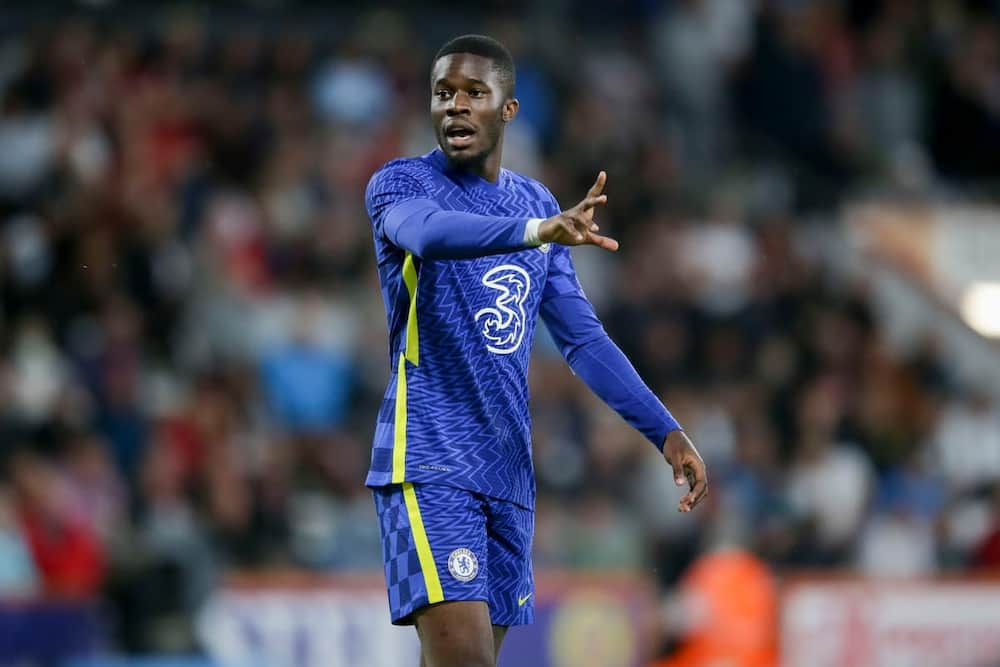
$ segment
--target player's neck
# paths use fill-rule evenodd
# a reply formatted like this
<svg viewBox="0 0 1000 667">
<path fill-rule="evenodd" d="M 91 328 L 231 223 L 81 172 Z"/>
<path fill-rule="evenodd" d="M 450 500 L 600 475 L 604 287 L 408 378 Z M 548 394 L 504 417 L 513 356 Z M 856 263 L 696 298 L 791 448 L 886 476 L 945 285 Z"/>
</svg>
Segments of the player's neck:
<svg viewBox="0 0 1000 667">
<path fill-rule="evenodd" d="M 502 158 L 502 146 L 498 144 L 496 149 L 481 159 L 460 164 L 451 163 L 451 167 L 459 171 L 465 172 L 494 184 L 498 182 L 500 173 Z"/>
<path fill-rule="evenodd" d="M 498 144 L 496 149 L 483 160 L 475 172 L 478 176 L 491 183 L 497 183 L 499 177 L 501 165 L 501 146 Z"/>
</svg>

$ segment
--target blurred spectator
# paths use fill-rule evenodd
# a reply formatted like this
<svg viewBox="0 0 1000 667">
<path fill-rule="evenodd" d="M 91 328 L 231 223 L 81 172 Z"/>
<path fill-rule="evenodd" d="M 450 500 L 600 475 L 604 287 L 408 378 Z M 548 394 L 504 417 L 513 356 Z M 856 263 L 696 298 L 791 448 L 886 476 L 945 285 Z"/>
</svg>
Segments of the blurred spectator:
<svg viewBox="0 0 1000 667">
<path fill-rule="evenodd" d="M 381 122 L 390 117 L 393 111 L 391 91 L 385 71 L 369 58 L 360 55 L 345 54 L 333 60 L 318 72 L 314 85 L 314 104 L 319 115 L 330 122 L 364 127 Z"/>
<path fill-rule="evenodd" d="M 276 344 L 271 350 L 265 352 L 261 363 L 262 383 L 265 394 L 278 426 L 290 432 L 319 433 L 329 432 L 341 425 L 345 417 L 353 383 L 353 369 L 346 355 L 324 344 L 320 337 L 332 330 L 342 330 L 347 327 L 338 326 L 336 309 L 324 309 L 325 303 L 315 295 L 307 295 L 298 305 L 298 311 L 287 318 L 293 321 L 287 340 Z M 338 347 L 344 346 L 343 336 Z"/>
<path fill-rule="evenodd" d="M 957 398 L 949 401 L 945 406 L 933 437 L 934 447 L 942 465 L 942 472 L 949 484 L 958 489 L 965 489 L 997 479 L 1000 474 L 1000 408 L 987 396 L 981 393 L 964 399 Z"/>
<path fill-rule="evenodd" d="M 843 176 L 843 167 L 834 142 L 834 123 L 829 85 L 822 58 L 835 54 L 833 9 L 822 3 L 768 3 L 768 7 L 759 17 L 755 42 L 747 61 L 743 63 L 736 85 L 736 105 L 745 128 L 745 139 L 758 154 L 785 154 L 813 173 L 802 175 L 835 180 Z"/>
<path fill-rule="evenodd" d="M 0 596 L 22 597 L 36 595 L 41 591 L 34 562 L 17 520 L 14 505 L 11 501 L 10 492 L 5 486 L 0 486 Z"/>
<path fill-rule="evenodd" d="M 976 547 L 973 553 L 973 562 L 975 567 L 993 571 L 1000 570 L 1000 484 L 996 484 L 992 491 L 992 525 L 987 535 Z"/>
<path fill-rule="evenodd" d="M 59 129 L 43 96 L 44 92 L 38 88 L 46 85 L 44 81 L 31 75 L 38 76 L 41 72 L 32 72 L 26 77 L 9 86 L 0 105 L 0 186 L 0 197 L 10 200 L 35 195 L 47 176 L 58 154 Z"/>
<path fill-rule="evenodd" d="M 638 524 L 625 509 L 611 499 L 601 494 L 589 494 L 575 502 L 574 513 L 575 517 L 566 536 L 568 540 L 568 566 L 586 569 L 631 569 L 640 566 L 642 556 L 641 537 Z"/>
<path fill-rule="evenodd" d="M 787 480 L 790 504 L 813 536 L 802 545 L 811 553 L 802 553 L 805 562 L 820 565 L 830 565 L 842 561 L 848 554 L 858 533 L 871 494 L 873 473 L 870 463 L 856 447 L 835 442 L 833 432 L 843 398 L 834 380 L 827 378 L 815 381 L 802 396 L 802 412 L 799 419 L 799 440 Z"/>
<path fill-rule="evenodd" d="M 175 453 L 166 447 L 152 446 L 142 464 L 138 488 L 141 496 L 135 529 L 137 545 L 145 561 L 144 570 L 147 576 L 137 578 L 162 593 L 158 596 L 147 596 L 157 609 L 178 613 L 194 611 L 214 586 L 219 556 L 213 551 L 201 518 L 186 494 L 180 465 Z"/>
<path fill-rule="evenodd" d="M 748 231 L 734 220 L 714 219 L 703 223 L 690 225 L 681 239 L 681 246 L 678 250 L 681 271 L 693 297 L 706 312 L 718 317 L 731 315 L 746 307 L 751 285 L 750 278 L 756 267 L 757 258 L 756 249 Z"/>
<path fill-rule="evenodd" d="M 51 336 L 51 332 L 46 322 L 38 316 L 29 316 L 22 319 L 13 343 L 10 356 L 13 375 L 11 382 L 15 410 L 24 418 L 33 422 L 43 422 L 55 412 L 57 401 L 70 380 L 70 368 Z"/>
<path fill-rule="evenodd" d="M 994 178 L 1000 171 L 1000 58 L 1000 38 L 996 22 L 980 21 L 972 18 L 966 35 L 954 45 L 954 51 L 932 93 L 933 114 L 930 129 L 930 146 L 936 162 L 944 174 L 953 178 Z"/>
<path fill-rule="evenodd" d="M 877 576 L 915 576 L 932 574 L 939 566 L 937 517 L 942 509 L 945 496 L 941 480 L 926 471 L 922 461 L 916 460 L 883 475 L 872 509 L 873 513 L 868 519 L 859 540 L 858 567 L 861 572 Z"/>
<path fill-rule="evenodd" d="M 737 457 L 730 467 L 722 469 L 712 477 L 722 488 L 715 495 L 719 504 L 718 511 L 721 522 L 725 524 L 727 542 L 753 546 L 755 552 L 777 563 L 786 562 L 792 555 L 796 539 L 796 517 L 790 501 L 785 492 L 784 470 L 779 459 L 776 433 L 759 419 L 751 418 L 741 425 Z"/>
<path fill-rule="evenodd" d="M 911 152 L 921 150 L 920 144 L 924 131 L 923 125 L 925 114 L 923 92 L 919 81 L 906 57 L 907 44 L 904 26 L 887 19 L 866 28 L 860 36 L 863 63 L 849 95 L 857 131 L 865 149 L 871 152 L 870 157 L 882 162 L 885 169 L 905 160 L 912 160 Z"/>
<path fill-rule="evenodd" d="M 65 469 L 67 490 L 70 505 L 79 513 L 81 519 L 89 523 L 103 544 L 107 545 L 113 541 L 127 517 L 128 496 L 126 488 L 110 456 L 111 449 L 107 442 L 95 434 L 83 433 L 72 439 L 67 446 Z"/>
<path fill-rule="evenodd" d="M 33 557 L 43 581 L 45 592 L 50 595 L 89 596 L 98 592 L 105 574 L 106 559 L 97 534 L 71 504 L 71 500 L 56 468 L 26 450 L 16 454 L 11 464 L 11 480 L 17 496 L 20 521 Z"/>
<path fill-rule="evenodd" d="M 685 0 L 665 5 L 666 9 L 660 19 L 652 24 L 651 41 L 660 75 L 665 83 L 671 120 L 676 122 L 681 144 L 681 153 L 686 169 L 705 177 L 721 155 L 727 111 L 727 84 L 731 69 L 745 54 L 751 43 L 751 8 L 749 3 L 726 0 Z"/>
<path fill-rule="evenodd" d="M 667 613 L 668 631 L 681 637 L 679 647 L 669 658 L 653 663 L 655 667 L 697 667 L 716 664 L 732 665 L 736 667 L 773 667 L 778 664 L 777 648 L 778 598 L 773 576 L 765 564 L 750 554 L 740 550 L 721 550 L 701 556 L 684 575 L 679 585 L 676 606 Z"/>
</svg>

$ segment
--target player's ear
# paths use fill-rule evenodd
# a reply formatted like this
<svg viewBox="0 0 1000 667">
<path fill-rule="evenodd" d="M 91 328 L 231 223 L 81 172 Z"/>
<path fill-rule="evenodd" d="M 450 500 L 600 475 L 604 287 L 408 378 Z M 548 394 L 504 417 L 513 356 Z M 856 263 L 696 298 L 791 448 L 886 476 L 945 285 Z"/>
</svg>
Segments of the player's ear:
<svg viewBox="0 0 1000 667">
<path fill-rule="evenodd" d="M 502 120 L 505 122 L 510 122 L 516 115 L 520 104 L 516 98 L 511 98 L 504 102 L 502 113 Z"/>
</svg>

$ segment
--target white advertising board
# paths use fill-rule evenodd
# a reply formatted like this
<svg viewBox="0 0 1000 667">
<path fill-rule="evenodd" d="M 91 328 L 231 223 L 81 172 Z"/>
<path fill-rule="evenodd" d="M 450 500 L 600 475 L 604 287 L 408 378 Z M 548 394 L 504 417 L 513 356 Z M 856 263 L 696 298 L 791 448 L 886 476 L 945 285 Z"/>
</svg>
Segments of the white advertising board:
<svg viewBox="0 0 1000 667">
<path fill-rule="evenodd" d="M 781 651 L 783 667 L 1000 667 L 1000 580 L 937 581 L 823 580 L 797 582 L 788 587 L 783 596 L 781 615 Z"/>
</svg>

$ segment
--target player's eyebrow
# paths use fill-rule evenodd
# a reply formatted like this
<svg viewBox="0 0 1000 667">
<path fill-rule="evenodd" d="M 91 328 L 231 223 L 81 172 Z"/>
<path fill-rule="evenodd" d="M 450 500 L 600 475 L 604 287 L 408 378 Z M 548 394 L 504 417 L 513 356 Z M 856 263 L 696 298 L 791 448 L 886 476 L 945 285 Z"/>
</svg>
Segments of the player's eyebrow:
<svg viewBox="0 0 1000 667">
<path fill-rule="evenodd" d="M 491 88 L 489 84 L 486 82 L 474 77 L 463 77 L 468 84 L 485 86 L 487 88 Z M 450 79 L 446 77 L 441 77 L 434 82 L 434 86 L 446 85 L 450 86 L 452 84 Z"/>
</svg>

